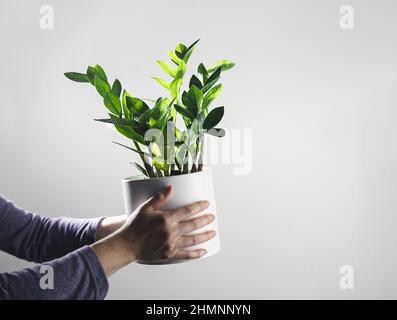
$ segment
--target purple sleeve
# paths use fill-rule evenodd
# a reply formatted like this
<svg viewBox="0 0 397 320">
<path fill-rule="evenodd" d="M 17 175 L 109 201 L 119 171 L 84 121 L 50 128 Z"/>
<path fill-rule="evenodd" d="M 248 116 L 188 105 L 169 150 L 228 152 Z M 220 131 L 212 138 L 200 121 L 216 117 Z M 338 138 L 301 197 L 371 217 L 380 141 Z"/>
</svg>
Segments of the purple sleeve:
<svg viewBox="0 0 397 320">
<path fill-rule="evenodd" d="M 108 290 L 108 284 L 106 276 L 100 263 L 95 253 L 88 245 L 61 258 L 30 268 L 21 270 L 16 272 L 0 274 L 0 299 L 26 300 L 59 299 L 104 299 Z"/>
<path fill-rule="evenodd" d="M 36 214 L 28 212 L 16 206 L 11 202 L 0 196 L 0 250 L 4 251 L 10 254 L 26 260 L 38 263 L 55 259 L 84 246 L 95 242 L 96 230 L 101 218 L 87 219 L 51 218 L 42 217 Z"/>
</svg>

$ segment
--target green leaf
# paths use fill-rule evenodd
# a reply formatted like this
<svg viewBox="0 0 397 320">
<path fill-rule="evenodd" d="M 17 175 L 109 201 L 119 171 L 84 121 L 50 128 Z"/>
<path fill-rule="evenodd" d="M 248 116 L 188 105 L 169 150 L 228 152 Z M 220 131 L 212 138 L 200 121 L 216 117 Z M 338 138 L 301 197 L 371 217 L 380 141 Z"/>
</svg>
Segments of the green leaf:
<svg viewBox="0 0 397 320">
<path fill-rule="evenodd" d="M 128 138 L 132 139 L 133 140 L 142 144 L 147 145 L 148 143 L 144 141 L 144 139 L 142 135 L 138 134 L 135 130 L 128 126 L 120 125 L 115 125 L 116 129 L 122 134 Z"/>
<path fill-rule="evenodd" d="M 175 78 L 182 78 L 184 75 L 186 69 L 186 65 L 184 61 L 181 61 L 177 69 L 176 68 L 176 73 Z"/>
<path fill-rule="evenodd" d="M 181 117 L 183 117 L 187 119 L 191 122 L 195 119 L 194 115 L 190 113 L 191 112 L 182 106 L 175 104 L 174 106 L 177 112 L 183 116 Z"/>
<path fill-rule="evenodd" d="M 178 79 L 175 79 L 171 82 L 170 89 L 171 98 L 178 100 L 179 92 L 180 92 L 180 88 L 182 84 L 182 79 L 180 78 L 176 78 Z"/>
<path fill-rule="evenodd" d="M 102 67 L 98 64 L 95 66 L 96 72 L 97 70 L 97 74 L 103 81 L 107 81 L 107 77 L 105 72 Z"/>
<path fill-rule="evenodd" d="M 207 83 L 206 82 L 208 78 L 208 72 L 205 67 L 203 63 L 199 63 L 201 64 L 198 66 L 197 72 L 202 75 L 203 79 L 203 83 Z"/>
<path fill-rule="evenodd" d="M 131 95 L 125 90 L 123 91 L 122 100 L 122 105 L 123 113 L 126 119 L 127 118 L 131 118 L 131 114 L 127 106 L 126 97 Z"/>
<path fill-rule="evenodd" d="M 189 88 L 193 86 L 193 85 L 200 89 L 202 89 L 203 86 L 200 80 L 194 75 L 192 75 L 192 76 L 189 83 Z"/>
<path fill-rule="evenodd" d="M 209 82 L 207 82 L 207 84 L 201 89 L 204 95 L 209 89 L 211 89 L 214 84 L 220 79 L 219 75 L 218 77 Z"/>
<path fill-rule="evenodd" d="M 152 79 L 153 79 L 159 83 L 161 85 L 168 90 L 170 89 L 170 84 L 164 80 L 158 77 L 152 77 Z"/>
<path fill-rule="evenodd" d="M 124 119 L 112 114 L 110 114 L 108 115 L 112 118 L 108 119 L 94 119 L 94 121 L 98 121 L 99 122 L 115 124 L 120 125 L 129 126 L 133 128 L 133 129 L 137 129 L 140 127 L 139 122 L 133 119 Z"/>
<path fill-rule="evenodd" d="M 106 82 L 104 81 L 96 75 L 95 74 L 94 80 L 94 84 L 99 94 L 103 97 L 105 97 L 111 90 L 110 85 Z"/>
<path fill-rule="evenodd" d="M 159 157 L 154 157 L 152 161 L 154 167 L 159 170 L 168 171 L 169 169 L 169 165 L 163 158 Z"/>
<path fill-rule="evenodd" d="M 143 113 L 150 109 L 146 103 L 142 100 L 138 98 L 130 96 L 126 96 L 126 101 L 127 107 L 132 115 L 136 118 L 140 117 Z"/>
<path fill-rule="evenodd" d="M 222 71 L 225 71 L 230 69 L 234 67 L 235 65 L 236 64 L 231 61 L 227 60 L 221 60 L 217 62 L 210 67 L 208 68 L 208 72 L 210 73 L 214 71 L 219 67 L 220 67 Z"/>
<path fill-rule="evenodd" d="M 110 112 L 118 116 L 121 114 L 121 104 L 119 98 L 110 91 L 106 93 L 106 94 L 104 97 L 104 105 L 108 108 Z"/>
<path fill-rule="evenodd" d="M 208 92 L 204 97 L 202 105 L 202 109 L 206 109 L 210 104 L 210 103 L 214 101 L 220 93 L 222 89 L 222 84 L 219 84 L 208 91 Z"/>
<path fill-rule="evenodd" d="M 129 150 L 144 156 L 150 157 L 150 154 L 148 153 L 144 153 L 146 152 L 140 151 L 135 149 L 120 143 L 113 141 L 113 143 L 123 147 Z"/>
<path fill-rule="evenodd" d="M 202 100 L 203 100 L 203 95 L 200 89 L 193 85 L 189 90 L 187 95 L 188 97 L 189 103 L 187 106 L 190 112 L 191 112 L 195 117 L 200 109 Z"/>
<path fill-rule="evenodd" d="M 211 82 L 217 78 L 219 78 L 219 77 L 221 73 L 221 68 L 219 68 L 221 67 L 217 68 L 205 82 L 205 84 L 207 84 Z"/>
<path fill-rule="evenodd" d="M 181 43 L 177 44 L 177 45 L 175 49 L 175 54 L 181 59 L 183 59 L 183 56 L 186 51 L 187 47 L 184 44 Z"/>
<path fill-rule="evenodd" d="M 76 82 L 86 83 L 89 82 L 87 75 L 82 73 L 72 72 L 67 72 L 63 74 L 69 79 Z"/>
<path fill-rule="evenodd" d="M 87 77 L 89 81 L 92 85 L 96 85 L 94 83 L 95 76 L 97 75 L 97 71 L 94 67 L 90 66 L 87 69 Z"/>
<path fill-rule="evenodd" d="M 122 86 L 119 80 L 117 79 L 116 78 L 112 86 L 112 89 L 111 89 L 114 94 L 118 97 L 120 97 L 122 90 Z"/>
<path fill-rule="evenodd" d="M 221 120 L 224 114 L 224 107 L 217 107 L 209 112 L 208 116 L 206 117 L 204 121 L 203 128 L 207 130 L 214 128 Z"/>
<path fill-rule="evenodd" d="M 171 51 L 169 51 L 167 52 L 171 60 L 177 65 L 179 65 L 179 64 L 182 60 L 178 57 L 177 57 L 175 53 Z"/>
<path fill-rule="evenodd" d="M 194 47 L 200 40 L 199 38 L 198 40 L 197 40 L 190 45 L 185 51 L 183 55 L 184 55 L 183 58 L 184 62 L 187 63 L 193 51 Z"/>
<path fill-rule="evenodd" d="M 172 77 L 175 78 L 177 74 L 177 71 L 166 62 L 165 61 L 157 60 L 157 62 L 161 67 L 164 71 Z"/>
<path fill-rule="evenodd" d="M 147 172 L 142 166 L 135 162 L 131 162 L 131 164 L 135 166 L 141 173 L 147 177 L 149 177 L 148 173 Z"/>
</svg>

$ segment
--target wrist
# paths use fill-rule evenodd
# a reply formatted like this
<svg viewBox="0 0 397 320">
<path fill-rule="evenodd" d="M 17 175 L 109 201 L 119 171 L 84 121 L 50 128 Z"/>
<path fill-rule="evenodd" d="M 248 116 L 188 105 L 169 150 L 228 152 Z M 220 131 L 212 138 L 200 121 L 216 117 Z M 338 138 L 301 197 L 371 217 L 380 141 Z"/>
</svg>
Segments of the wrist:
<svg viewBox="0 0 397 320">
<path fill-rule="evenodd" d="M 91 247 L 98 257 L 99 261 L 100 261 L 105 272 L 108 277 L 120 269 L 132 262 L 136 260 L 135 252 L 130 244 L 126 243 L 122 234 L 120 232 L 115 234 L 107 237 L 93 244 Z"/>
<path fill-rule="evenodd" d="M 96 240 L 100 240 L 104 238 L 113 233 L 123 226 L 127 219 L 126 215 L 119 215 L 121 216 L 107 217 L 103 218 L 99 224 L 98 225 L 96 233 Z"/>
</svg>

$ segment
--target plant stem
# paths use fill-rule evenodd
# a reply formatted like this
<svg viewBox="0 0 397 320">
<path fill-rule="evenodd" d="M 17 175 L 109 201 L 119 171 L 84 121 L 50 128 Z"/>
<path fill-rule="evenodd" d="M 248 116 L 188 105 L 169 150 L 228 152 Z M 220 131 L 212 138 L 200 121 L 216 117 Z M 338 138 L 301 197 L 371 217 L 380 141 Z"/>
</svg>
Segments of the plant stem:
<svg viewBox="0 0 397 320">
<path fill-rule="evenodd" d="M 188 158 L 188 151 L 186 151 L 184 161 L 182 162 L 184 162 L 182 170 L 182 174 L 187 174 L 189 170 L 188 165 L 189 167 L 188 161 L 189 163 Z"/>
<path fill-rule="evenodd" d="M 198 170 L 199 172 L 202 171 L 203 167 L 204 149 L 204 135 L 201 140 L 200 153 L 198 161 Z"/>
<path fill-rule="evenodd" d="M 141 153 L 139 154 L 142 161 L 149 176 L 149 177 L 153 178 L 157 176 L 156 175 L 152 167 L 147 163 L 145 158 L 143 154 Z M 142 151 L 139 145 L 136 141 L 133 140 L 134 144 L 136 147 L 138 151 L 142 152 Z"/>
</svg>

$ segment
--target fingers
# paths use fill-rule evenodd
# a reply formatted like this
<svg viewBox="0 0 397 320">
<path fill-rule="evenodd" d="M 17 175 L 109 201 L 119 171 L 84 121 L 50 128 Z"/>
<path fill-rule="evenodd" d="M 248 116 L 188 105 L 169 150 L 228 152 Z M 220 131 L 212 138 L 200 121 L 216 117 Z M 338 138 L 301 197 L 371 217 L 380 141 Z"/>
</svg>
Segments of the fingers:
<svg viewBox="0 0 397 320">
<path fill-rule="evenodd" d="M 181 250 L 175 254 L 176 255 L 172 258 L 179 259 L 197 259 L 207 254 L 207 251 L 204 249 L 199 249 L 190 251 L 185 250 Z"/>
<path fill-rule="evenodd" d="M 172 220 L 176 222 L 182 221 L 187 219 L 192 216 L 204 210 L 209 207 L 209 202 L 207 201 L 198 201 L 191 204 L 182 207 L 175 210 L 171 211 Z"/>
<path fill-rule="evenodd" d="M 195 230 L 199 229 L 211 223 L 215 220 L 215 216 L 211 214 L 207 214 L 196 218 L 185 221 L 179 222 L 178 228 L 179 230 L 179 234 L 183 235 Z"/>
<path fill-rule="evenodd" d="M 160 192 L 154 196 L 146 202 L 145 201 L 144 207 L 147 209 L 152 209 L 154 210 L 161 209 L 162 206 L 167 202 L 170 197 L 172 193 L 172 187 L 170 184 L 164 191 Z"/>
<path fill-rule="evenodd" d="M 188 236 L 182 236 L 179 241 L 180 241 L 180 245 L 179 243 L 180 248 L 184 248 L 195 245 L 203 243 L 213 238 L 216 234 L 215 230 L 211 230 L 202 233 Z"/>
</svg>

